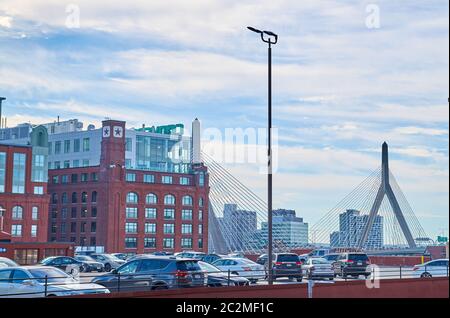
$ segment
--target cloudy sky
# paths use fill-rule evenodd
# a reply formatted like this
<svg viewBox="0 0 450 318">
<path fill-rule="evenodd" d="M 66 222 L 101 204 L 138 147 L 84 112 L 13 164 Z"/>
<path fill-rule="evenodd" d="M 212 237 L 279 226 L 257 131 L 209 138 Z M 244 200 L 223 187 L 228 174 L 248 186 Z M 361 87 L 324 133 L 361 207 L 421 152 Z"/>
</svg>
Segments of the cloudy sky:
<svg viewBox="0 0 450 318">
<path fill-rule="evenodd" d="M 257 128 L 266 126 L 266 49 L 256 36 L 245 29 L 248 24 L 280 33 L 280 40 L 274 51 L 274 124 L 279 130 L 279 169 L 275 179 L 275 206 L 294 209 L 312 225 L 379 165 L 381 143 L 386 140 L 391 146 L 393 172 L 428 234 L 434 237 L 444 231 L 448 233 L 449 200 L 449 110 L 447 101 L 449 94 L 449 4 L 447 0 L 332 0 L 190 0 L 97 0 L 0 0 L 0 94 L 8 98 L 5 108 L 9 126 L 24 122 L 38 123 L 52 121 L 59 115 L 62 119 L 77 118 L 97 125 L 106 117 L 126 120 L 129 127 L 190 121 L 197 116 L 205 128 Z M 265 179 L 256 166 L 241 164 L 227 164 L 229 169 L 263 198 Z M 379 11 L 379 25 L 372 19 Z"/>
</svg>

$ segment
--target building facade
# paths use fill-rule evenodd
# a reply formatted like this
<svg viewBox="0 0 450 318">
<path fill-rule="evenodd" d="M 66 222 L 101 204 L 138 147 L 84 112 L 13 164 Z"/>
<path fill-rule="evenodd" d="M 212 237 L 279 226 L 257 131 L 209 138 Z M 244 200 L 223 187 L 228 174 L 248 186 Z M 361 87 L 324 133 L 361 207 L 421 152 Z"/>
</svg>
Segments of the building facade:
<svg viewBox="0 0 450 318">
<path fill-rule="evenodd" d="M 123 252 L 131 254 L 165 250 L 172 252 L 190 249 L 207 252 L 208 240 L 208 199 L 209 189 L 207 168 L 200 162 L 200 141 L 183 135 L 184 126 L 180 124 L 167 126 L 132 129 L 126 129 L 123 121 L 105 120 L 99 130 L 90 124 L 85 131 L 81 122 L 74 119 L 62 122 L 58 121 L 43 126 L 48 133 L 46 148 L 49 157 L 45 159 L 46 177 L 48 168 L 48 197 L 48 240 L 52 242 L 71 242 L 79 248 L 102 250 L 109 252 Z M 34 126 L 27 124 L 0 131 L 0 138 L 18 145 L 28 145 Z M 192 125 L 199 139 L 200 122 L 196 119 Z M 192 153 L 197 154 L 194 161 Z"/>
<path fill-rule="evenodd" d="M 31 133 L 29 140 L 28 145 L 9 144 L 4 142 L 0 142 L 0 213 L 2 217 L 2 232 L 9 233 L 11 242 L 25 242 L 29 243 L 38 242 L 47 242 L 48 235 L 48 217 L 49 197 L 47 193 L 47 150 L 46 146 L 47 142 L 47 136 L 45 127 L 36 127 Z"/>
<path fill-rule="evenodd" d="M 369 216 L 363 214 L 359 211 L 350 209 L 339 215 L 339 230 L 330 234 L 330 243 L 331 247 L 358 247 L 364 228 L 368 221 Z M 373 226 L 369 233 L 369 236 L 364 248 L 369 249 L 375 249 L 383 247 L 383 216 L 377 215 L 375 218 Z"/>
<path fill-rule="evenodd" d="M 303 221 L 303 218 L 296 217 L 296 212 L 293 210 L 278 209 L 273 211 L 273 240 L 287 247 L 293 248 L 307 245 L 308 241 L 309 225 Z M 262 222 L 262 237 L 267 237 L 268 233 L 268 226 L 267 222 Z"/>
</svg>

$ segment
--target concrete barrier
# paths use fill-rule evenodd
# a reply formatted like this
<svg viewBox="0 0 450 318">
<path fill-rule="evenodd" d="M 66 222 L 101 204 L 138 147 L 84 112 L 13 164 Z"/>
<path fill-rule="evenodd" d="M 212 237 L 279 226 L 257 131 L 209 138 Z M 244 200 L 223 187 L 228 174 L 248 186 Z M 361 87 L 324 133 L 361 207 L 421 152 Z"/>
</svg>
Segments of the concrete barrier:
<svg viewBox="0 0 450 318">
<path fill-rule="evenodd" d="M 333 284 L 317 284 L 313 290 L 313 298 L 449 298 L 449 279 L 445 277 L 443 278 L 415 279 L 402 279 L 382 280 L 379 288 L 370 289 L 366 287 L 365 281 L 337 282 Z M 77 298 L 189 298 L 221 298 L 228 299 L 263 298 L 308 298 L 308 284 L 268 285 L 238 287 L 208 288 L 181 289 L 160 291 L 121 293 L 102 295 L 97 295 L 77 296 Z"/>
</svg>

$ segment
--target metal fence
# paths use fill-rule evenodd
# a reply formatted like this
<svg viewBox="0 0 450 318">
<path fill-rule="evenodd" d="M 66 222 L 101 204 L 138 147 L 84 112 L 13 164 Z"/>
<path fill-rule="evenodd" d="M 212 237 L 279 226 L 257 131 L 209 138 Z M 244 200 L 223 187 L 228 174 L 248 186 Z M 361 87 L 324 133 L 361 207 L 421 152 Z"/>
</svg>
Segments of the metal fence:
<svg viewBox="0 0 450 318">
<path fill-rule="evenodd" d="M 188 272 L 178 271 L 173 273 L 159 274 L 140 273 L 126 274 L 114 272 L 97 274 L 83 273 L 73 276 L 30 278 L 0 278 L 0 298 L 10 297 L 17 298 L 70 296 L 83 294 L 87 295 L 144 291 L 152 291 L 164 289 L 192 288 L 201 287 L 217 287 L 246 286 L 266 284 L 270 274 L 274 280 L 276 284 L 303 284 L 305 280 L 319 282 L 327 279 L 328 282 L 337 281 L 345 282 L 359 280 L 365 276 L 371 280 L 425 278 L 432 277 L 449 277 L 449 266 L 437 268 L 428 266 L 416 268 L 410 266 L 382 267 L 370 265 L 364 273 L 354 272 L 349 268 L 344 274 L 339 273 L 330 277 L 303 269 L 300 276 L 298 272 L 292 273 L 275 269 L 271 272 L 259 270 L 233 270 L 210 272 Z M 111 279 L 98 283 L 95 279 L 103 276 Z M 93 286 L 92 282 L 102 285 Z"/>
</svg>

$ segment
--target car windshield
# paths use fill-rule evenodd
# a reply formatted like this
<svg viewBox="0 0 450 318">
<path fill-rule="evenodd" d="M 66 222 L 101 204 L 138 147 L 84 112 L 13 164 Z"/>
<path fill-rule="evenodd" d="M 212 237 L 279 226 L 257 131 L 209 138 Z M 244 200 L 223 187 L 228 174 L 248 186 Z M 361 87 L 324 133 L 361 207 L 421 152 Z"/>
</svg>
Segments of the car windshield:
<svg viewBox="0 0 450 318">
<path fill-rule="evenodd" d="M 219 273 L 220 271 L 220 269 L 210 264 L 203 262 L 198 262 L 199 267 L 200 265 L 201 270 L 205 271 L 209 273 Z"/>
<path fill-rule="evenodd" d="M 278 259 L 276 259 L 280 262 L 297 262 L 299 261 L 299 257 L 297 255 L 287 254 L 281 254 L 283 255 L 278 255 Z"/>
<path fill-rule="evenodd" d="M 55 268 L 37 268 L 33 269 L 29 269 L 30 274 L 31 272 L 32 277 L 36 278 L 39 283 L 45 283 L 45 278 L 47 277 L 48 284 L 49 283 L 68 283 L 73 282 L 76 280 L 75 279 L 62 271 Z"/>
<path fill-rule="evenodd" d="M 348 257 L 349 260 L 358 261 L 366 261 L 368 260 L 368 256 L 365 254 L 349 254 Z"/>
<path fill-rule="evenodd" d="M 94 261 L 94 259 L 90 258 L 92 257 L 81 255 L 83 256 L 76 256 L 75 259 L 81 261 Z"/>
<path fill-rule="evenodd" d="M 328 264 L 328 261 L 326 259 L 320 258 L 315 258 L 317 259 L 312 259 L 312 264 Z"/>
<path fill-rule="evenodd" d="M 200 266 L 199 266 L 198 262 L 194 261 L 181 261 L 177 262 L 177 268 L 182 271 L 197 271 L 201 270 Z"/>
<path fill-rule="evenodd" d="M 110 260 L 115 261 L 121 261 L 120 259 L 113 255 L 107 254 L 106 254 L 102 256 L 104 256 L 104 257 Z"/>
<path fill-rule="evenodd" d="M 331 255 L 327 255 L 326 258 L 327 259 L 331 261 L 333 260 L 337 260 L 339 257 L 339 255 L 338 254 L 335 254 Z"/>
<path fill-rule="evenodd" d="M 40 261 L 40 264 L 47 264 L 51 262 L 51 261 L 55 259 L 55 257 L 49 257 L 47 258 L 46 258 Z"/>
</svg>

